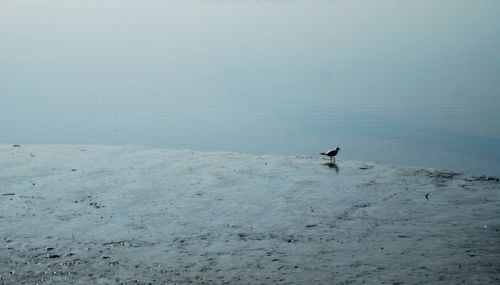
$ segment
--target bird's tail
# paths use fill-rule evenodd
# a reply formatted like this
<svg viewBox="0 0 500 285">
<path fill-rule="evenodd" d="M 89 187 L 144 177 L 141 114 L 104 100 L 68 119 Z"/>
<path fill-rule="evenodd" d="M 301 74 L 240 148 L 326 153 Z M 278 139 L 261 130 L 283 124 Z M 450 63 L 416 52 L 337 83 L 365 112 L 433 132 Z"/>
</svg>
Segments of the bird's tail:
<svg viewBox="0 0 500 285">
<path fill-rule="evenodd" d="M 321 155 L 325 155 L 327 154 L 323 152 L 321 153 L 319 154 Z"/>
</svg>

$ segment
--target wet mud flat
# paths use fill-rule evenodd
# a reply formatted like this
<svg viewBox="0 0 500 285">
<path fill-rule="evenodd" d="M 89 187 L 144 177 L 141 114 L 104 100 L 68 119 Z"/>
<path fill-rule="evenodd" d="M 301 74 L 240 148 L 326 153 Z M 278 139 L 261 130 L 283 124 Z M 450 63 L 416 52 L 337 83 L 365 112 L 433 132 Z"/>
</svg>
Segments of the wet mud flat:
<svg viewBox="0 0 500 285">
<path fill-rule="evenodd" d="M 441 170 L 396 167 L 372 163 L 338 160 L 335 166 L 318 157 L 256 156 L 233 153 L 157 149 L 129 146 L 28 145 L 0 145 L 0 284 L 305 284 L 496 284 L 500 282 L 500 185 L 497 177 L 463 177 L 455 173 Z"/>
</svg>

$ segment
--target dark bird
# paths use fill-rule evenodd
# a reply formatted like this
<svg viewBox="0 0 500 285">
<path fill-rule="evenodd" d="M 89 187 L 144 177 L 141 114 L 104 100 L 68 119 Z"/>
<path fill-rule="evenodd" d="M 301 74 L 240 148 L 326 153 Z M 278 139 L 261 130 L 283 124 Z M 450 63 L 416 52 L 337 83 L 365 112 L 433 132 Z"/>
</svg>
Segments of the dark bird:
<svg viewBox="0 0 500 285">
<path fill-rule="evenodd" d="M 319 154 L 323 155 L 328 156 L 330 157 L 330 161 L 335 161 L 335 157 L 341 149 L 338 146 L 336 149 L 332 149 L 322 153 Z"/>
<path fill-rule="evenodd" d="M 429 194 L 431 193 L 427 193 L 425 196 L 426 199 L 429 200 Z"/>
</svg>

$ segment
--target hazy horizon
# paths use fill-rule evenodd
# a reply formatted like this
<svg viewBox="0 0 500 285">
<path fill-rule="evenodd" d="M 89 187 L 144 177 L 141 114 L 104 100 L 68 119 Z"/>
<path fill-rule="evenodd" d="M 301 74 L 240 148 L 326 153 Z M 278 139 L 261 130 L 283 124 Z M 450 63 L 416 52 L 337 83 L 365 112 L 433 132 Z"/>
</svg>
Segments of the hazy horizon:
<svg viewBox="0 0 500 285">
<path fill-rule="evenodd" d="M 26 1 L 0 0 L 0 143 L 55 143 L 138 144 L 164 147 L 235 151 L 251 153 L 316 154 L 326 148 L 341 145 L 344 159 L 371 160 L 397 164 L 455 168 L 494 174 L 500 174 L 500 10 L 499 1 L 211 1 Z"/>
</svg>

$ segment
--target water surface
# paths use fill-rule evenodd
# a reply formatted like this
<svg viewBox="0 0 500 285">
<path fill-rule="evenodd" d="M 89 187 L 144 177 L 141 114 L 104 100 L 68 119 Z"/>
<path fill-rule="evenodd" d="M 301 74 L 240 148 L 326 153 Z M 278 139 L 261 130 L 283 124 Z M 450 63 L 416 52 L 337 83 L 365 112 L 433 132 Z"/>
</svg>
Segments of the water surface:
<svg viewBox="0 0 500 285">
<path fill-rule="evenodd" d="M 224 1 L 68 1 L 0 0 L 0 143 L 136 144 L 161 147 L 232 151 L 261 154 L 315 155 L 329 147 L 341 146 L 340 158 L 375 161 L 394 164 L 446 168 L 477 173 L 500 175 L 500 1 Z"/>
</svg>

